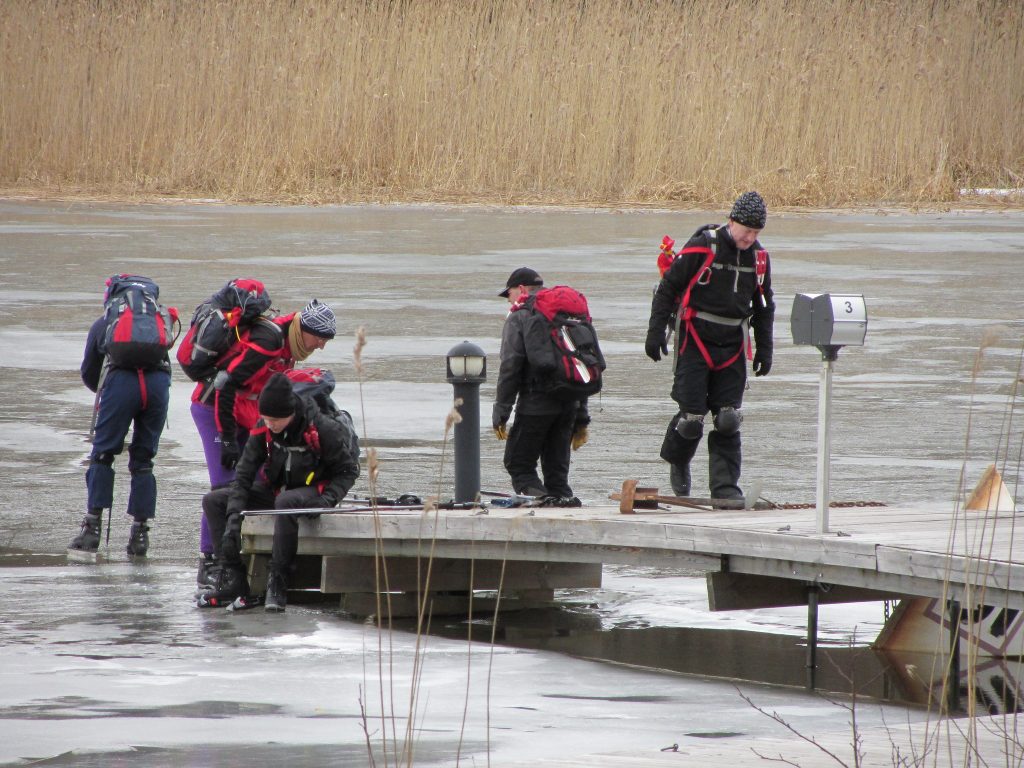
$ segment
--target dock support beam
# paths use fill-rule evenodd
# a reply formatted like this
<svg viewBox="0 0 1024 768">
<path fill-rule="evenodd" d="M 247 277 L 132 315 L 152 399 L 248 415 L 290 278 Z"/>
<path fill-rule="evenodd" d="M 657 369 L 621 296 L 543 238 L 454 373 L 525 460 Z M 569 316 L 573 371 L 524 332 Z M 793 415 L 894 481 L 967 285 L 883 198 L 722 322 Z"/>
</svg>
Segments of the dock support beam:
<svg viewBox="0 0 1024 768">
<path fill-rule="evenodd" d="M 807 631 L 806 674 L 807 690 L 814 690 L 816 686 L 816 663 L 818 620 L 818 586 L 815 582 L 807 587 L 808 624 Z"/>
<path fill-rule="evenodd" d="M 961 614 L 961 605 L 959 601 L 954 600 L 949 602 L 949 644 L 950 662 L 948 666 L 948 673 L 946 693 L 947 706 L 950 715 L 960 709 L 959 687 L 960 669 L 960 635 L 959 630 Z"/>
</svg>

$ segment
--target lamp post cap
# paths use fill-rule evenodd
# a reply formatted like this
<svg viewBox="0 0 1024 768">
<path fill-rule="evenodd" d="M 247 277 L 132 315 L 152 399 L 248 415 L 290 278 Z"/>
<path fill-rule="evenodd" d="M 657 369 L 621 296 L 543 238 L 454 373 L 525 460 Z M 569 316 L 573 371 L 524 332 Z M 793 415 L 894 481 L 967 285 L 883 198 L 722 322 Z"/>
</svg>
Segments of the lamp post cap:
<svg viewBox="0 0 1024 768">
<path fill-rule="evenodd" d="M 465 357 L 470 356 L 481 357 L 485 357 L 486 353 L 480 346 L 468 341 L 463 341 L 450 349 L 447 354 L 447 357 Z"/>
</svg>

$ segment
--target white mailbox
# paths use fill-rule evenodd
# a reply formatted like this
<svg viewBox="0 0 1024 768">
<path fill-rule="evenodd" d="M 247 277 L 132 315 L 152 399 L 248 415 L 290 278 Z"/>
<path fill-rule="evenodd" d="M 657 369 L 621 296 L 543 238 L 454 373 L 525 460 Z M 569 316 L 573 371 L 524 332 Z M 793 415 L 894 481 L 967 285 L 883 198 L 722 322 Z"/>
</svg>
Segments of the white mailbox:
<svg viewBox="0 0 1024 768">
<path fill-rule="evenodd" d="M 845 294 L 795 294 L 791 316 L 791 331 L 794 344 L 820 347 L 863 346 L 867 328 L 867 313 L 863 295 Z"/>
</svg>

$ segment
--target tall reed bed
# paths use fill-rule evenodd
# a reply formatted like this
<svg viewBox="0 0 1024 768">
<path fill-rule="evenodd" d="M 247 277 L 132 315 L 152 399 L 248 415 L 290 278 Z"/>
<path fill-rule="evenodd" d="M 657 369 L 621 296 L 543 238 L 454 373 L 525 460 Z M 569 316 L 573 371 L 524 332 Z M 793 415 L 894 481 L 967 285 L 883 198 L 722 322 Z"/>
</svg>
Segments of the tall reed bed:
<svg viewBox="0 0 1024 768">
<path fill-rule="evenodd" d="M 775 204 L 839 204 L 863 201 L 949 201 L 961 186 L 1024 186 L 1024 4 L 1007 0 L 588 0 L 549 2 L 538 0 L 241 0 L 189 3 L 172 0 L 6 0 L 0 6 L 0 184 L 124 194 L 212 195 L 226 198 L 312 201 L 380 199 L 702 204 L 727 201 L 738 191 L 756 186 Z"/>
</svg>

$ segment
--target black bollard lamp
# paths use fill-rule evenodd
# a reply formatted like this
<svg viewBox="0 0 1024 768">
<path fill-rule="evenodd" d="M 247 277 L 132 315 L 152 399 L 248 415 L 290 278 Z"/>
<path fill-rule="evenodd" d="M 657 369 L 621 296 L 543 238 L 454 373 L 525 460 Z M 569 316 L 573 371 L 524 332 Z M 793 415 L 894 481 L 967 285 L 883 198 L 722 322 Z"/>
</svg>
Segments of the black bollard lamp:
<svg viewBox="0 0 1024 768">
<path fill-rule="evenodd" d="M 454 426 L 454 463 L 455 485 L 454 501 L 459 502 L 477 502 L 480 490 L 480 384 L 486 379 L 486 355 L 483 349 L 475 344 L 465 341 L 450 349 L 446 357 L 447 381 L 453 385 L 454 398 L 462 401 L 459 411 L 462 420 Z"/>
<path fill-rule="evenodd" d="M 446 370 L 447 381 L 454 384 L 459 383 L 482 383 L 486 378 L 486 355 L 483 349 L 477 345 L 467 341 L 463 341 L 449 350 L 446 357 Z"/>
</svg>

